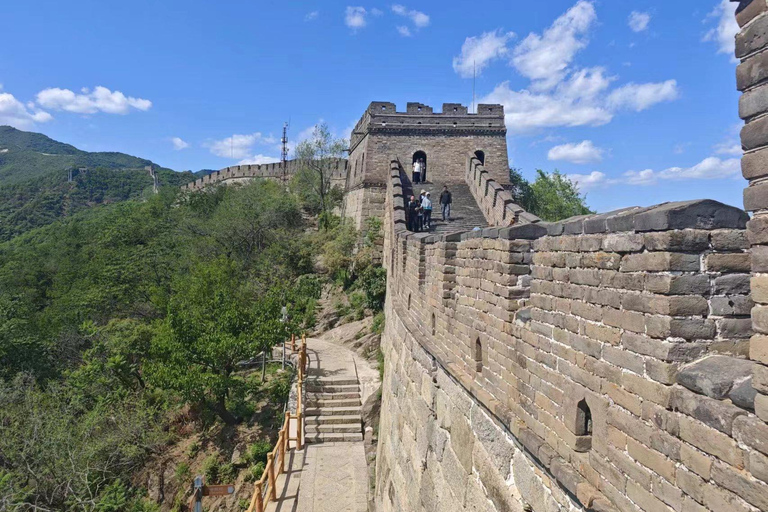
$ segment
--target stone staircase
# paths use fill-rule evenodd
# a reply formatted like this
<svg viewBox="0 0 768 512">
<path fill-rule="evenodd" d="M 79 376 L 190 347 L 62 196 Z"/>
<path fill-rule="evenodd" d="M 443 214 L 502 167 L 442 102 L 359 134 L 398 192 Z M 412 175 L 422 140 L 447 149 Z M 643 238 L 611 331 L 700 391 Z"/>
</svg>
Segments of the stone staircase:
<svg viewBox="0 0 768 512">
<path fill-rule="evenodd" d="M 488 223 L 483 214 L 469 188 L 465 183 L 448 183 L 448 188 L 452 195 L 452 204 L 451 221 L 443 222 L 439 202 L 439 198 L 445 183 L 430 181 L 413 185 L 406 179 L 403 184 L 407 200 L 411 195 L 418 196 L 422 189 L 431 193 L 430 197 L 433 203 L 432 224 L 429 232 L 440 234 L 470 230 L 476 227 L 488 227 Z"/>
<path fill-rule="evenodd" d="M 307 443 L 362 441 L 361 393 L 359 383 L 356 378 L 327 378 L 308 379 L 307 386 L 305 421 L 305 439 Z"/>
</svg>

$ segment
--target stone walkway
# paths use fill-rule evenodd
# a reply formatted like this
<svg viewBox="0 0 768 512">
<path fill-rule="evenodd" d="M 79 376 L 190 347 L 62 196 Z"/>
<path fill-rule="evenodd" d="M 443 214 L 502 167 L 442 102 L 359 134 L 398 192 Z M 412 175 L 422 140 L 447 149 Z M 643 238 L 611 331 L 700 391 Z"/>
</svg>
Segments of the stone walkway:
<svg viewBox="0 0 768 512">
<path fill-rule="evenodd" d="M 363 441 L 306 444 L 303 451 L 292 451 L 287 472 L 279 477 L 277 482 L 278 502 L 270 503 L 265 510 L 270 512 L 367 512 L 368 476 Z M 307 340 L 307 350 L 309 362 L 308 379 L 329 378 L 357 378 L 360 382 L 364 401 L 377 387 L 378 373 L 351 350 L 326 340 L 312 338 Z"/>
</svg>

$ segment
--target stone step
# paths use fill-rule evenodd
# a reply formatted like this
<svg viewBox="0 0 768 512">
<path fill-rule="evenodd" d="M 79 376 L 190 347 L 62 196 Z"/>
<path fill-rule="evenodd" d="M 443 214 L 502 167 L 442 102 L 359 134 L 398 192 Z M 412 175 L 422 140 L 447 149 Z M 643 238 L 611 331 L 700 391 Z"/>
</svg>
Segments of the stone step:
<svg viewBox="0 0 768 512">
<path fill-rule="evenodd" d="M 308 386 L 328 386 L 351 385 L 359 385 L 358 379 L 352 378 L 345 378 L 341 377 L 337 378 L 329 377 L 321 377 L 319 378 L 309 378 L 305 381 Z"/>
<path fill-rule="evenodd" d="M 322 393 L 308 393 L 306 396 L 308 401 L 315 400 L 326 400 L 339 399 L 360 398 L 360 391 L 352 391 L 350 392 L 344 392 Z"/>
<path fill-rule="evenodd" d="M 325 385 L 319 386 L 307 385 L 307 392 L 328 393 L 340 393 L 359 392 L 360 388 L 358 384 L 354 384 L 350 385 Z"/>
<path fill-rule="evenodd" d="M 313 425 L 307 424 L 305 427 L 305 433 L 309 436 L 318 433 L 324 434 L 327 433 L 360 433 L 362 430 L 361 422 L 356 423 L 338 424 L 329 424 Z"/>
<path fill-rule="evenodd" d="M 310 435 L 306 435 L 305 438 L 306 443 L 313 443 L 311 444 L 329 442 L 345 442 L 362 441 L 363 439 L 362 433 L 318 433 Z"/>
<path fill-rule="evenodd" d="M 307 416 L 306 421 L 306 425 L 331 424 L 344 424 L 361 423 L 361 416 L 358 414 L 344 415 L 346 414 L 329 415 L 322 414 L 318 415 Z"/>
<path fill-rule="evenodd" d="M 430 232 L 439 234 L 453 232 L 470 230 L 477 226 L 481 228 L 489 226 L 484 216 L 469 188 L 465 183 L 452 183 L 447 185 L 452 194 L 452 209 L 450 222 L 443 222 L 441 218 L 441 211 L 439 203 L 439 197 L 444 183 L 436 182 L 430 182 L 411 185 L 408 180 L 404 185 L 404 193 L 408 198 L 411 194 L 418 196 L 421 189 L 431 192 L 431 198 L 433 203 L 432 224 Z"/>
<path fill-rule="evenodd" d="M 307 408 L 304 415 L 308 418 L 314 416 L 350 416 L 354 415 L 359 417 L 361 414 L 361 408 L 358 404 L 358 406 L 331 407 L 317 408 Z"/>
<path fill-rule="evenodd" d="M 312 408 L 341 407 L 351 407 L 362 406 L 360 397 L 356 398 L 336 399 L 324 399 L 308 400 L 307 403 L 308 409 Z"/>
</svg>

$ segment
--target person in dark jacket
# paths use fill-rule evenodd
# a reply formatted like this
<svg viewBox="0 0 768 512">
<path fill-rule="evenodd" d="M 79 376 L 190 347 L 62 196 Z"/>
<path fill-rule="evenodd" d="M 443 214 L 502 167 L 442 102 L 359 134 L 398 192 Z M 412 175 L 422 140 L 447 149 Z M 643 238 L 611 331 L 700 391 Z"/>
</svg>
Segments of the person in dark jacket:
<svg viewBox="0 0 768 512">
<path fill-rule="evenodd" d="M 452 199 L 452 194 L 448 189 L 447 185 L 445 185 L 439 199 L 439 202 L 441 206 L 442 216 L 443 221 L 450 220 L 451 209 Z"/>
<path fill-rule="evenodd" d="M 418 231 L 418 217 L 420 208 L 420 204 L 418 200 L 413 196 L 411 196 L 408 205 L 407 227 L 409 231 Z"/>
</svg>

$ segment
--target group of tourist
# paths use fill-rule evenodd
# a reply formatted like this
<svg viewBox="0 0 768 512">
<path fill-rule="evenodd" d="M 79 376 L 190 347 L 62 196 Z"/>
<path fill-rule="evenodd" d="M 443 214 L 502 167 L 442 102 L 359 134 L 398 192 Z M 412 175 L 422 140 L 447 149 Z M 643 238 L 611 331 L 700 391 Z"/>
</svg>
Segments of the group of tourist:
<svg viewBox="0 0 768 512">
<path fill-rule="evenodd" d="M 415 196 L 411 196 L 408 204 L 407 227 L 409 231 L 419 232 L 424 231 L 429 231 L 431 228 L 432 208 L 431 193 L 422 189 L 418 200 Z M 452 196 L 446 184 L 444 187 L 439 199 L 441 207 L 443 221 L 449 221 L 451 212 Z"/>
<path fill-rule="evenodd" d="M 414 184 L 426 182 L 426 163 L 424 158 L 420 158 L 413 161 L 412 182 Z"/>
</svg>

